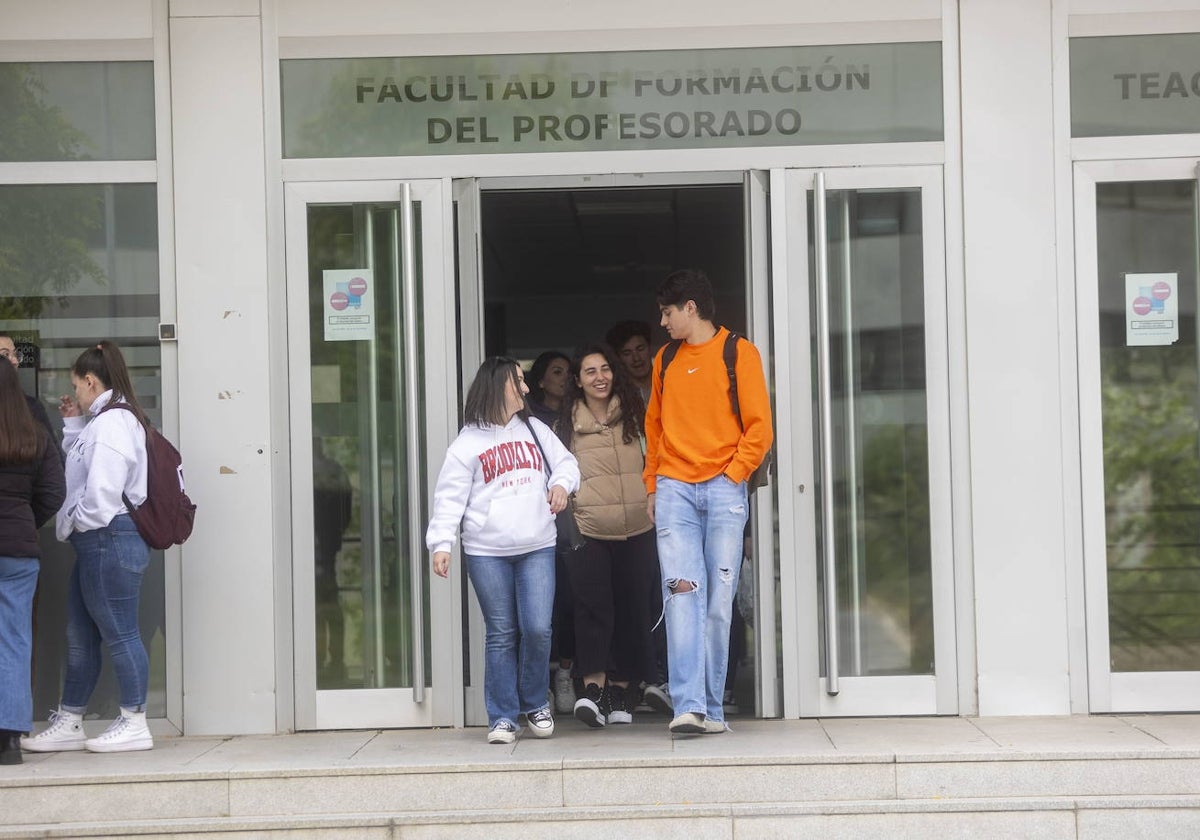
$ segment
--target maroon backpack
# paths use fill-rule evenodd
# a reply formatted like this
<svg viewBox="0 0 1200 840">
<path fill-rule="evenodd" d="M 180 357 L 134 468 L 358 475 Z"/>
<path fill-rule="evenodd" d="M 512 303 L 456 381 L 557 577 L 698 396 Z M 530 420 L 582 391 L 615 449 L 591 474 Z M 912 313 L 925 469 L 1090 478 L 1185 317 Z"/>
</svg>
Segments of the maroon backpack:
<svg viewBox="0 0 1200 840">
<path fill-rule="evenodd" d="M 135 507 L 123 493 L 122 498 L 142 538 L 152 549 L 165 549 L 184 542 L 192 532 L 196 508 L 185 492 L 181 457 L 176 447 L 151 425 L 146 423 L 147 478 L 147 497 L 141 506 Z M 126 403 L 110 402 L 102 411 L 120 407 L 133 413 L 133 408 Z"/>
</svg>

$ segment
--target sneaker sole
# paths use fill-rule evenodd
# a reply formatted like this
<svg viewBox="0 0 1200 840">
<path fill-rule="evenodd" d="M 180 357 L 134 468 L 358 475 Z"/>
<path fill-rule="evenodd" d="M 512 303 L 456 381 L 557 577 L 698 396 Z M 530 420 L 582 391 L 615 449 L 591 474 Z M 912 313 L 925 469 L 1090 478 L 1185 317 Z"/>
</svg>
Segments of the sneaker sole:
<svg viewBox="0 0 1200 840">
<path fill-rule="evenodd" d="M 607 716 L 607 723 L 612 724 L 632 724 L 632 715 L 627 711 L 614 711 Z"/>
<path fill-rule="evenodd" d="M 536 738 L 550 738 L 554 733 L 554 726 L 552 725 L 546 728 L 541 728 L 530 724 L 529 728 L 532 735 Z"/>
<path fill-rule="evenodd" d="M 699 723 L 685 722 L 678 723 L 672 722 L 669 726 L 669 732 L 676 734 L 703 734 L 707 731 L 703 722 Z"/>
<path fill-rule="evenodd" d="M 153 739 L 141 739 L 133 741 L 125 742 L 117 744 L 101 744 L 85 743 L 84 747 L 87 751 L 95 753 L 104 753 L 134 751 L 143 751 L 153 749 Z"/>
<path fill-rule="evenodd" d="M 501 745 L 514 743 L 516 739 L 515 733 L 504 733 L 502 734 L 489 734 L 487 740 L 489 744 L 497 744 Z"/>
<path fill-rule="evenodd" d="M 21 745 L 22 750 L 29 752 L 40 753 L 67 751 L 82 751 L 86 749 L 85 744 L 86 738 L 75 742 L 68 742 L 27 744 L 23 742 Z"/>
</svg>

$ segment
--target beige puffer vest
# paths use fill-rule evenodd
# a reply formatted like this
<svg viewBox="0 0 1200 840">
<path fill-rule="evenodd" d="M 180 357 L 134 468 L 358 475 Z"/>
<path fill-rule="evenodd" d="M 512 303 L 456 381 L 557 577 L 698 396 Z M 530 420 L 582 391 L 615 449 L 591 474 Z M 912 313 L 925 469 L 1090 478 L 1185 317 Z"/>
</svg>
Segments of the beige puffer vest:
<svg viewBox="0 0 1200 840">
<path fill-rule="evenodd" d="M 642 478 L 644 456 L 640 440 L 624 443 L 621 407 L 618 397 L 613 396 L 609 404 L 607 423 L 602 425 L 595 418 L 582 399 L 573 406 L 573 427 L 570 449 L 578 460 L 581 476 L 581 484 L 575 498 L 576 519 L 580 532 L 591 538 L 603 540 L 623 540 L 650 530 L 652 526 L 646 508 L 646 493 Z"/>
</svg>

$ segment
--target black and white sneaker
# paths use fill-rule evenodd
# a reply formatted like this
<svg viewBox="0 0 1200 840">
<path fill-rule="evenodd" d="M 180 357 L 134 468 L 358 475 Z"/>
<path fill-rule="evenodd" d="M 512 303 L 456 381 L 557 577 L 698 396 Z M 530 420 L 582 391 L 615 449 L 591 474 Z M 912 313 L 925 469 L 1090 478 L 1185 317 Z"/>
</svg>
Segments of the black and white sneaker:
<svg viewBox="0 0 1200 840">
<path fill-rule="evenodd" d="M 584 689 L 584 695 L 576 700 L 574 707 L 574 717 L 583 722 L 588 726 L 594 728 L 600 728 L 606 725 L 607 719 L 603 706 L 605 702 L 605 690 L 594 683 L 588 683 Z"/>
<path fill-rule="evenodd" d="M 555 727 L 554 720 L 549 707 L 527 714 L 526 719 L 533 736 L 539 738 L 547 738 L 554 734 Z"/>
<path fill-rule="evenodd" d="M 609 706 L 606 716 L 608 724 L 632 724 L 632 715 L 629 706 L 629 689 L 610 683 L 605 688 L 608 694 Z"/>
<path fill-rule="evenodd" d="M 645 685 L 643 691 L 643 702 L 655 711 L 664 714 L 673 714 L 673 706 L 670 697 L 668 684 L 656 685 L 652 683 Z"/>
<path fill-rule="evenodd" d="M 488 743 L 493 744 L 511 744 L 515 742 L 517 734 L 517 727 L 509 720 L 502 719 L 495 724 L 490 730 L 487 737 Z"/>
</svg>

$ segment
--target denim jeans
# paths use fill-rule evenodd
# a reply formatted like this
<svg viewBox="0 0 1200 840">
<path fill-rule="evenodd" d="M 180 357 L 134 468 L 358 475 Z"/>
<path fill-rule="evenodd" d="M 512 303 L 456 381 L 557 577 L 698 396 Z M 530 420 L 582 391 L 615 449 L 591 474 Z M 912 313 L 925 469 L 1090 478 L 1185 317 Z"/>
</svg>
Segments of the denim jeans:
<svg viewBox="0 0 1200 840">
<path fill-rule="evenodd" d="M 717 721 L 724 721 L 722 701 L 728 659 L 729 637 L 743 549 L 743 536 L 747 515 L 747 484 L 736 484 L 722 474 L 704 482 L 693 484 L 658 476 L 655 506 L 658 551 L 663 580 L 664 612 L 668 642 L 670 691 L 675 714 L 695 712 Z M 684 581 L 692 585 L 693 591 L 671 592 L 673 584 Z"/>
<path fill-rule="evenodd" d="M 38 559 L 0 556 L 0 729 L 18 732 L 29 732 L 32 726 L 31 663 L 32 628 L 32 604 L 39 571 Z"/>
<path fill-rule="evenodd" d="M 128 513 L 116 516 L 106 527 L 91 531 L 72 533 L 70 541 L 76 553 L 76 561 L 70 580 L 68 596 L 67 665 L 62 700 L 64 709 L 82 712 L 88 704 L 101 670 L 101 642 L 108 648 L 119 687 L 121 707 L 134 710 L 145 710 L 148 678 L 148 657 L 138 629 L 138 607 L 141 582 L 149 560 L 149 550 Z"/>
<path fill-rule="evenodd" d="M 555 548 L 550 546 L 526 554 L 500 557 L 465 555 L 467 572 L 481 606 L 485 623 L 485 651 L 484 696 L 490 727 L 503 719 L 515 724 L 519 715 L 547 707 L 551 626 L 555 588 Z"/>
</svg>

